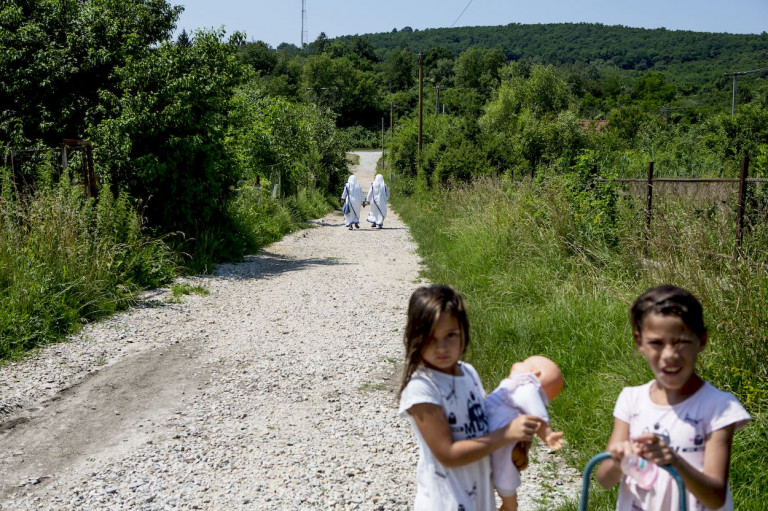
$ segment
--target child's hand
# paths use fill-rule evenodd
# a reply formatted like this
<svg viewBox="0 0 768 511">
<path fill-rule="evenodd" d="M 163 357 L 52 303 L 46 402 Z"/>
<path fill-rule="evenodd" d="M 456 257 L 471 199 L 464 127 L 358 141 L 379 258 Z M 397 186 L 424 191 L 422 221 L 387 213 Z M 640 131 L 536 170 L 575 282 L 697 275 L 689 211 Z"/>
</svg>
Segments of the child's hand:
<svg viewBox="0 0 768 511">
<path fill-rule="evenodd" d="M 672 465 L 677 459 L 674 452 L 666 443 L 663 438 L 652 433 L 645 433 L 632 438 L 635 450 L 639 454 L 644 458 L 658 465 Z"/>
<path fill-rule="evenodd" d="M 563 432 L 555 432 L 553 431 L 547 435 L 545 441 L 548 447 L 552 450 L 558 450 L 563 447 L 563 443 L 562 438 L 564 434 Z"/>
<path fill-rule="evenodd" d="M 520 415 L 508 424 L 505 431 L 505 437 L 510 443 L 521 442 L 531 442 L 534 435 L 542 423 L 544 423 L 543 419 L 532 415 Z"/>
<path fill-rule="evenodd" d="M 621 441 L 616 443 L 607 445 L 607 450 L 611 455 L 613 460 L 621 461 L 626 454 L 635 453 L 635 449 L 631 441 Z"/>
</svg>

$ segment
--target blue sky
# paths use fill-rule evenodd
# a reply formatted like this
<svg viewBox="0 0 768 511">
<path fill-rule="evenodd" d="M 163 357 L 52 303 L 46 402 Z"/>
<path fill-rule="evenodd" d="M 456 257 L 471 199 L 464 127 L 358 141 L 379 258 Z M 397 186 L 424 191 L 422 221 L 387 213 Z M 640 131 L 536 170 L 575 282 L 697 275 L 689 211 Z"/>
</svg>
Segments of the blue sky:
<svg viewBox="0 0 768 511">
<path fill-rule="evenodd" d="M 597 22 L 607 25 L 699 31 L 758 34 L 768 30 L 768 0 L 624 0 L 471 0 L 307 0 L 307 38 L 310 43 L 323 31 L 330 37 L 389 31 L 409 26 L 415 29 L 437 28 L 454 26 L 488 26 L 521 23 Z M 197 28 L 225 28 L 228 33 L 238 30 L 246 33 L 248 41 L 263 40 L 274 47 L 283 42 L 299 45 L 301 41 L 301 0 L 170 0 L 171 4 L 184 6 L 185 10 L 178 23 L 178 31 L 184 28 L 189 32 Z"/>
</svg>

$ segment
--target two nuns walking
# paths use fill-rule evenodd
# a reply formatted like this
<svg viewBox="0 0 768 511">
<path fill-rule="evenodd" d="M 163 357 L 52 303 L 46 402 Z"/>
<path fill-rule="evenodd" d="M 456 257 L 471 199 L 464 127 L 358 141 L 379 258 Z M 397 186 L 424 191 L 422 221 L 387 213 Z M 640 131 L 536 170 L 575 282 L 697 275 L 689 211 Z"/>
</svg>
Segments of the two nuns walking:
<svg viewBox="0 0 768 511">
<path fill-rule="evenodd" d="M 341 196 L 342 202 L 342 210 L 344 214 L 345 225 L 348 229 L 359 228 L 361 208 L 369 204 L 371 207 L 367 219 L 373 228 L 382 228 L 384 220 L 387 214 L 387 205 L 390 193 L 381 174 L 377 174 L 365 199 L 363 198 L 363 194 L 361 188 L 355 175 L 350 176 Z"/>
</svg>

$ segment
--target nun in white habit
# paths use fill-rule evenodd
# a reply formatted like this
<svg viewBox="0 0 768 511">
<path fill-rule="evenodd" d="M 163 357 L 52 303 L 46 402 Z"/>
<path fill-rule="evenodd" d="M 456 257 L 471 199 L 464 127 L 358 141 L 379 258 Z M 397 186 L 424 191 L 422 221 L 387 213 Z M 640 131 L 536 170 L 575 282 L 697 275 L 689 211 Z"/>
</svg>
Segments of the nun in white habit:
<svg viewBox="0 0 768 511">
<path fill-rule="evenodd" d="M 371 206 L 367 221 L 370 222 L 372 227 L 381 229 L 387 213 L 387 205 L 390 192 L 384 181 L 382 174 L 377 174 L 368 193 L 366 200 Z"/>
<path fill-rule="evenodd" d="M 345 185 L 344 190 L 341 196 L 343 207 L 346 202 L 349 206 L 348 212 L 344 213 L 345 224 L 351 231 L 354 227 L 359 228 L 363 199 L 363 193 L 361 188 L 355 175 L 351 175 Z"/>
</svg>

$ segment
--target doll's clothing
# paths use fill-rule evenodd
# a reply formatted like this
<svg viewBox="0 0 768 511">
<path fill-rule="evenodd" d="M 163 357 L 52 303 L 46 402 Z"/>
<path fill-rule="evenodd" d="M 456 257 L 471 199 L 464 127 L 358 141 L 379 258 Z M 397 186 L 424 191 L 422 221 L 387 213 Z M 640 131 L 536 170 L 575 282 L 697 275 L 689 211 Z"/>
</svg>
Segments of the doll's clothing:
<svg viewBox="0 0 768 511">
<path fill-rule="evenodd" d="M 486 398 L 486 411 L 488 415 L 489 429 L 493 431 L 503 427 L 523 413 L 540 417 L 549 423 L 547 408 L 549 401 L 537 377 L 530 373 L 524 373 L 512 372 L 509 378 L 504 379 L 494 391 Z M 514 465 L 511 458 L 513 449 L 515 444 L 509 444 L 491 453 L 492 480 L 496 489 L 502 497 L 508 497 L 515 494 L 521 483 L 519 471 Z"/>
</svg>

